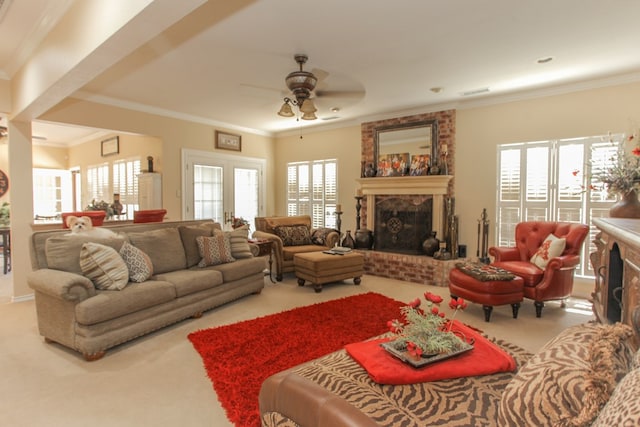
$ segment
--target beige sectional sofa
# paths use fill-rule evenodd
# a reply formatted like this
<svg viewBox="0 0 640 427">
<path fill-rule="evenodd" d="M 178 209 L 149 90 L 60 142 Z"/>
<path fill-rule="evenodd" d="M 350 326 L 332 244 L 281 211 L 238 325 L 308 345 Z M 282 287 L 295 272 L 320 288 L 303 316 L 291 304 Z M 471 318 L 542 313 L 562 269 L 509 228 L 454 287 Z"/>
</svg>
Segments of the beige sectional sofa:
<svg viewBox="0 0 640 427">
<path fill-rule="evenodd" d="M 28 285 L 34 289 L 39 331 L 46 341 L 56 342 L 82 353 L 87 361 L 101 358 L 107 349 L 186 318 L 201 316 L 204 311 L 250 294 L 260 293 L 264 286 L 265 259 L 254 257 L 258 250 L 247 242 L 247 230 L 240 230 L 224 235 L 218 224 L 211 221 L 180 221 L 159 223 L 135 224 L 105 227 L 117 233 L 117 237 L 100 237 L 81 235 L 69 235 L 69 230 L 40 231 L 32 234 L 30 244 L 33 271 L 28 275 Z M 200 267 L 204 261 L 197 243 L 219 238 L 211 236 L 220 236 L 221 253 L 232 253 L 225 263 Z M 123 246 L 139 255 L 132 262 L 129 258 L 122 281 L 122 262 L 112 255 L 107 263 L 101 255 L 124 254 Z M 95 287 L 103 285 L 96 279 L 95 274 L 115 285 L 108 290 Z M 209 264 L 217 262 L 215 258 L 207 258 Z M 96 248 L 101 251 L 96 255 L 90 251 Z M 138 282 L 130 281 L 132 277 L 138 277 Z"/>
</svg>

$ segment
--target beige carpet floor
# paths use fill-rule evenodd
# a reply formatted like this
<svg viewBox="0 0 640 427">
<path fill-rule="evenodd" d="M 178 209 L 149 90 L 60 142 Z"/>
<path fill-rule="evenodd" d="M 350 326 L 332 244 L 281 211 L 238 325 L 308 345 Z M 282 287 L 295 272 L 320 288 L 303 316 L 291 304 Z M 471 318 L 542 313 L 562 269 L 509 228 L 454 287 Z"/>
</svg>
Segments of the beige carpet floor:
<svg viewBox="0 0 640 427">
<path fill-rule="evenodd" d="M 138 426 L 230 426 L 202 366 L 200 357 L 186 337 L 192 331 L 235 322 L 314 303 L 370 291 L 377 292 L 402 301 L 409 301 L 421 295 L 427 290 L 448 297 L 447 289 L 370 276 L 364 276 L 361 286 L 355 286 L 349 281 L 326 285 L 321 293 L 316 294 L 310 286 L 299 288 L 293 275 L 286 275 L 283 282 L 272 284 L 265 278 L 266 287 L 260 295 L 253 295 L 207 312 L 199 319 L 190 319 L 110 350 L 104 358 L 95 362 L 85 362 L 80 355 L 58 345 L 44 343 L 37 330 L 34 301 L 0 304 L 0 426 L 63 426 L 67 427 Z M 540 319 L 536 319 L 533 303 L 525 300 L 518 319 L 512 319 L 510 306 L 495 307 L 490 324 L 485 322 L 481 306 L 472 304 L 456 318 L 492 335 L 502 337 L 534 352 L 549 339 L 568 326 L 592 320 L 591 307 L 584 299 L 570 299 L 567 308 L 563 309 L 555 301 L 547 304 Z"/>
</svg>

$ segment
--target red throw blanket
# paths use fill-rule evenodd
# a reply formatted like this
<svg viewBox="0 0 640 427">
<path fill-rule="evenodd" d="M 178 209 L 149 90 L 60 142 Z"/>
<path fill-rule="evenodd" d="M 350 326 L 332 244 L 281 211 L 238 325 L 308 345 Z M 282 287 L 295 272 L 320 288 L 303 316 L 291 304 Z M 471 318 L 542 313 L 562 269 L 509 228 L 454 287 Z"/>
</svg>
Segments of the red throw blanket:
<svg viewBox="0 0 640 427">
<path fill-rule="evenodd" d="M 379 345 L 383 342 L 389 341 L 389 338 L 360 342 L 346 345 L 345 348 L 349 355 L 365 369 L 373 381 L 380 384 L 398 385 L 436 381 L 446 379 L 493 374 L 499 372 L 513 371 L 517 368 L 514 359 L 505 351 L 472 329 L 454 320 L 454 329 L 461 331 L 467 337 L 475 340 L 473 349 L 454 357 L 419 368 L 415 368 L 401 361 L 390 354 Z"/>
</svg>

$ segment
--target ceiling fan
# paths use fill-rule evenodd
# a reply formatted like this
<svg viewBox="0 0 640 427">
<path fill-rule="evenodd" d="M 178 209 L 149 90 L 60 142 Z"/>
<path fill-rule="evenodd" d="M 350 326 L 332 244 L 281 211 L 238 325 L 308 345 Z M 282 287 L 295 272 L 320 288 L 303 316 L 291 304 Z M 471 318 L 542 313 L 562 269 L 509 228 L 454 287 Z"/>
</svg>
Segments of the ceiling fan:
<svg viewBox="0 0 640 427">
<path fill-rule="evenodd" d="M 4 142 L 5 140 L 8 136 L 8 128 L 5 126 L 0 126 L 0 141 Z M 32 139 L 41 140 L 47 140 L 47 138 L 43 136 L 34 135 L 33 134 Z"/>
<path fill-rule="evenodd" d="M 318 118 L 315 113 L 317 110 L 313 100 L 319 97 L 343 97 L 360 98 L 364 96 L 364 90 L 350 91 L 333 91 L 315 90 L 319 81 L 323 84 L 329 73 L 319 70 L 315 74 L 304 70 L 303 66 L 308 60 L 308 56 L 304 54 L 295 54 L 294 59 L 299 66 L 299 70 L 293 71 L 286 76 L 285 81 L 287 87 L 293 96 L 284 98 L 284 102 L 277 114 L 284 117 L 291 117 L 296 116 L 291 106 L 297 106 L 302 114 L 301 118 L 305 120 L 314 120 Z"/>
</svg>

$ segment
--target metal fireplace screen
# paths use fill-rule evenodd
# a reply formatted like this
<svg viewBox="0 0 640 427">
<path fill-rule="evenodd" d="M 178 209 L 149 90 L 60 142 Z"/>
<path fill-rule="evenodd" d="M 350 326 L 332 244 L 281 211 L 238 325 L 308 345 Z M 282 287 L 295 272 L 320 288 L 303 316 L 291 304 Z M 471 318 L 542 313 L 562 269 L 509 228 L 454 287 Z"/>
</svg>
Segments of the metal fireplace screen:
<svg viewBox="0 0 640 427">
<path fill-rule="evenodd" d="M 377 198 L 375 210 L 375 228 L 374 233 L 375 243 L 374 250 L 411 254 L 421 254 L 423 241 L 429 236 L 432 229 L 432 212 L 433 200 L 431 196 L 420 196 L 416 198 L 409 197 L 401 197 Z"/>
</svg>

